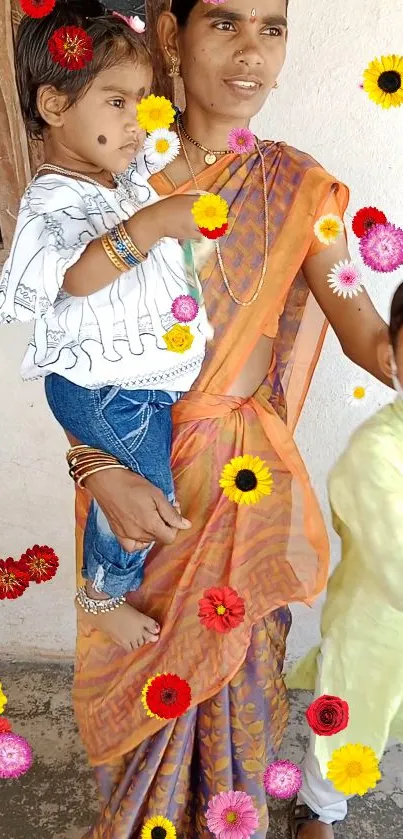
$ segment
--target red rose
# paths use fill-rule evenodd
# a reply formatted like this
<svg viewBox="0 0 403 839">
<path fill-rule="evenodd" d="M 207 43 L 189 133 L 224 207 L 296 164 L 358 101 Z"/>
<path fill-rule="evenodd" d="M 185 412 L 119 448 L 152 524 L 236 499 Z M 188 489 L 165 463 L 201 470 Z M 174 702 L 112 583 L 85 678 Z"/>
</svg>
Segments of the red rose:
<svg viewBox="0 0 403 839">
<path fill-rule="evenodd" d="M 349 720 L 349 707 L 347 702 L 335 696 L 323 695 L 314 701 L 309 707 L 306 712 L 306 717 L 310 727 L 317 736 L 331 736 L 343 730 L 348 726 Z"/>
<path fill-rule="evenodd" d="M 16 562 L 11 558 L 4 560 L 0 560 L 0 599 L 15 599 L 21 596 L 29 586 L 29 577 L 26 571 Z"/>
</svg>

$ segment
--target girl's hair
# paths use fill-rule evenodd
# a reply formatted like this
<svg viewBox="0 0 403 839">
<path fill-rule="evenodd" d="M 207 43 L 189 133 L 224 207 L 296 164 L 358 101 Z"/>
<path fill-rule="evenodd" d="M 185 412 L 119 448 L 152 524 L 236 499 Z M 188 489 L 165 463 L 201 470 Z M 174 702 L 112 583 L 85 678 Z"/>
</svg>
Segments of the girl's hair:
<svg viewBox="0 0 403 839">
<path fill-rule="evenodd" d="M 396 350 L 400 332 L 403 327 L 403 283 L 401 283 L 394 294 L 391 305 L 390 319 L 389 332 L 390 342 L 394 350 Z"/>
<path fill-rule="evenodd" d="M 150 62 L 150 56 L 143 36 L 135 32 L 121 19 L 106 13 L 104 7 L 96 0 L 58 0 L 52 13 L 45 17 L 37 19 L 27 16 L 23 18 L 18 28 L 15 53 L 15 67 L 17 86 L 23 118 L 29 135 L 36 139 L 41 139 L 46 125 L 37 108 L 37 93 L 41 85 L 49 85 L 67 96 L 68 108 L 77 102 L 85 93 L 88 87 L 100 72 L 128 59 L 141 63 Z M 81 70 L 68 70 L 52 60 L 48 47 L 48 40 L 58 28 L 64 26 L 75 26 L 83 28 L 91 36 L 93 43 L 93 59 Z"/>
<path fill-rule="evenodd" d="M 172 0 L 171 9 L 172 14 L 176 17 L 178 25 L 183 28 L 187 23 L 191 12 L 196 5 L 199 0 Z M 286 11 L 288 10 L 288 6 L 289 0 L 286 0 Z"/>
</svg>

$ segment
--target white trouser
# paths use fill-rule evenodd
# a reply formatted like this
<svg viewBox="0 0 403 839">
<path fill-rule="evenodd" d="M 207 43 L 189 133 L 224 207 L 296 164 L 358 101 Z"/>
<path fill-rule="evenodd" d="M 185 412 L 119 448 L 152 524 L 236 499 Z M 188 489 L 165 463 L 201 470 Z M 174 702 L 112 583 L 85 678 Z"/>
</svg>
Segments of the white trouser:
<svg viewBox="0 0 403 839">
<path fill-rule="evenodd" d="M 335 821 L 341 821 L 347 816 L 347 797 L 336 790 L 331 782 L 322 777 L 318 761 L 314 754 L 312 741 L 309 748 L 302 766 L 303 772 L 303 784 L 298 797 L 298 804 L 305 804 L 309 806 L 313 812 L 319 816 L 319 820 L 326 824 L 330 824 Z"/>
<path fill-rule="evenodd" d="M 348 797 L 337 791 L 331 782 L 322 776 L 319 764 L 314 752 L 315 735 L 311 732 L 309 747 L 302 765 L 303 775 L 303 784 L 298 797 L 298 804 L 307 804 L 311 810 L 319 816 L 319 820 L 327 825 L 335 821 L 343 821 L 347 815 L 347 805 Z M 322 657 L 319 653 L 317 661 L 318 672 L 315 695 L 315 700 L 320 694 L 320 678 Z"/>
</svg>

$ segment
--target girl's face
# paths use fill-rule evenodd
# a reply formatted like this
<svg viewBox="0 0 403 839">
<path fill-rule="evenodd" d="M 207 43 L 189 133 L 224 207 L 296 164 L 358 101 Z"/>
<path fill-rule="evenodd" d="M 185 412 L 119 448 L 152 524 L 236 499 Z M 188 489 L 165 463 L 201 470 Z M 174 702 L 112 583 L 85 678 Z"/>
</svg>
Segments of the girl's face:
<svg viewBox="0 0 403 839">
<path fill-rule="evenodd" d="M 163 49 L 171 54 L 179 54 L 184 85 L 188 104 L 197 104 L 201 110 L 232 120 L 236 124 L 247 122 L 260 111 L 279 75 L 285 60 L 287 35 L 286 0 L 231 0 L 219 5 L 199 0 L 193 9 L 184 28 L 178 30 L 175 19 L 164 16 L 159 28 Z"/>
</svg>

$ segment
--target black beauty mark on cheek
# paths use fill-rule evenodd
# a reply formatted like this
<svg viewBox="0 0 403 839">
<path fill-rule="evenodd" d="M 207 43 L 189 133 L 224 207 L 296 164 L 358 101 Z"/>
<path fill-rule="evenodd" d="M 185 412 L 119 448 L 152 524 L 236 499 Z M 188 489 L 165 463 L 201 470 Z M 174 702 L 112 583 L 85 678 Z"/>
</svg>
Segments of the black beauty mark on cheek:
<svg viewBox="0 0 403 839">
<path fill-rule="evenodd" d="M 107 143 L 107 139 L 103 134 L 99 135 L 97 139 L 99 144 L 104 145 Z"/>
</svg>

